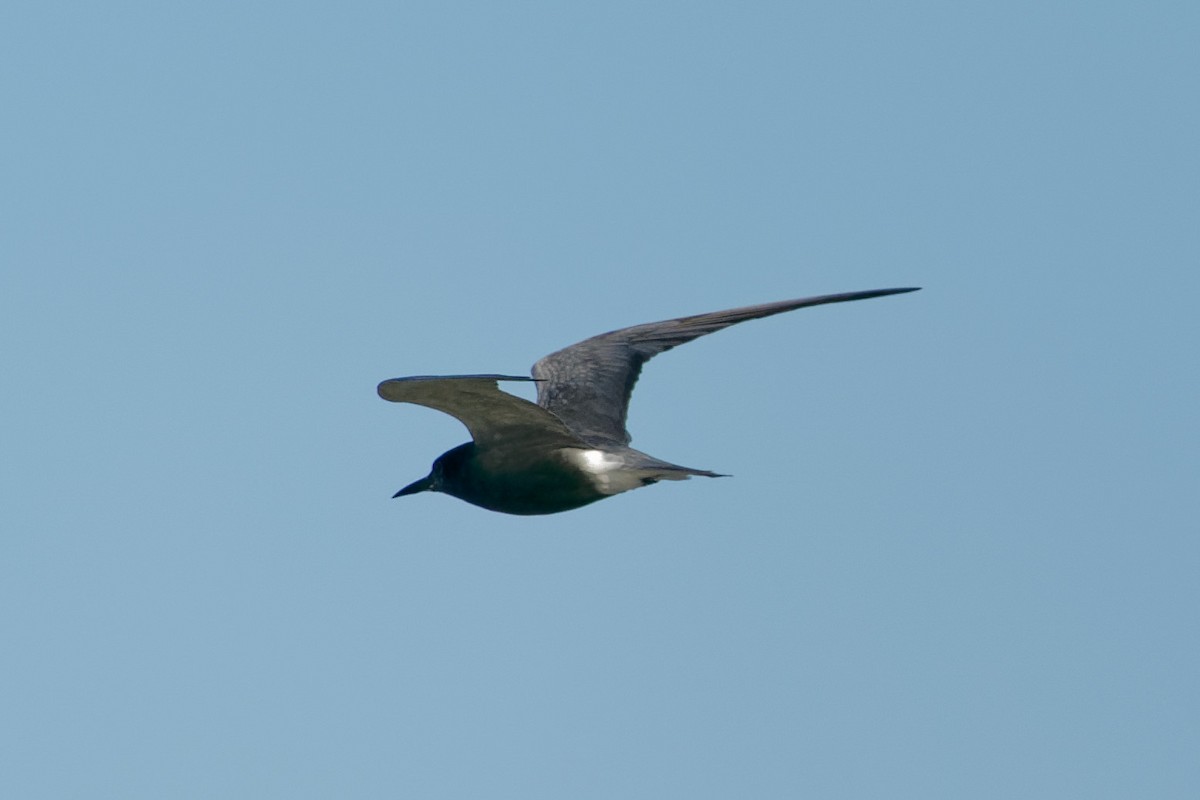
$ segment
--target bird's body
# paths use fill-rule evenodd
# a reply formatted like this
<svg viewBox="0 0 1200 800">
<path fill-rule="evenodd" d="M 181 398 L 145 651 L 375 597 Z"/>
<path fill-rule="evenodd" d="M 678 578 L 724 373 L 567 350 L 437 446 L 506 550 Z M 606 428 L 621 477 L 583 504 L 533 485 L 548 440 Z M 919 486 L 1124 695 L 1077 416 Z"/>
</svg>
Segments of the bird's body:
<svg viewBox="0 0 1200 800">
<path fill-rule="evenodd" d="M 693 476 L 720 477 L 719 473 L 684 467 L 660 460 L 631 448 L 625 424 L 629 398 L 644 362 L 659 353 L 732 324 L 813 305 L 864 299 L 916 290 L 905 288 L 838 294 L 765 304 L 629 327 L 596 336 L 544 357 L 533 366 L 533 378 L 501 375 L 423 376 L 386 380 L 377 387 L 383 399 L 427 406 L 455 416 L 466 425 L 474 440 L 452 449 L 436 459 L 430 474 L 396 493 L 396 497 L 424 491 L 443 492 L 490 510 L 525 515 L 557 513 L 663 480 L 683 480 Z M 498 381 L 537 381 L 538 400 L 536 404 L 499 390 Z"/>
<path fill-rule="evenodd" d="M 616 494 L 666 479 L 681 480 L 692 475 L 715 475 L 706 471 L 691 470 L 673 465 L 653 466 L 658 460 L 630 448 L 611 451 L 578 447 L 528 448 L 480 447 L 471 441 L 453 449 L 441 457 L 435 468 L 435 485 L 430 487 L 491 510 L 520 515 L 548 514 L 575 509 Z"/>
</svg>

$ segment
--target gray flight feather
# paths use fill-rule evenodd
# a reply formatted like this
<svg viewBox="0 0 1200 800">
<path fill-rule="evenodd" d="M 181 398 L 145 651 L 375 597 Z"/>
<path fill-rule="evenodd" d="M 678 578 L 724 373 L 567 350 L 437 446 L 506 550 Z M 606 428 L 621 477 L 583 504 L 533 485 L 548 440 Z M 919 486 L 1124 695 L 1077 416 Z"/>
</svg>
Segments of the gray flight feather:
<svg viewBox="0 0 1200 800">
<path fill-rule="evenodd" d="M 629 444 L 631 438 L 625 426 L 630 396 L 644 363 L 659 353 L 737 323 L 815 305 L 859 300 L 912 291 L 916 288 L 896 288 L 833 294 L 743 307 L 628 327 L 592 337 L 542 358 L 533 366 L 532 373 L 538 384 L 538 405 L 552 413 L 576 435 L 589 443 Z"/>
</svg>

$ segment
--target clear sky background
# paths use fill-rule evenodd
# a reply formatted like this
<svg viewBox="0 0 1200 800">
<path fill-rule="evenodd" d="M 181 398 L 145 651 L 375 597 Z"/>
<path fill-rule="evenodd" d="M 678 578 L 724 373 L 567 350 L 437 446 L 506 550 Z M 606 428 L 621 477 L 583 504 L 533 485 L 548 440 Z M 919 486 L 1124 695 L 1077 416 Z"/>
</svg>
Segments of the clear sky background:
<svg viewBox="0 0 1200 800">
<path fill-rule="evenodd" d="M 1196 304 L 1200 289 L 1200 7 L 1193 2 L 828 3 L 17 2 L 0 11 L 0 329 L 4 375 L 0 395 L 0 794 L 9 798 L 1192 798 L 1200 796 L 1200 369 Z M 645 369 L 629 418 L 635 446 L 669 460 L 736 476 L 654 486 L 557 517 L 494 515 L 440 494 L 388 499 L 466 434 L 453 418 L 376 398 L 380 379 L 421 373 L 524 372 L 540 355 L 621 325 L 804 295 L 914 284 L 921 293 L 812 309 L 739 326 L 661 356 Z"/>
</svg>

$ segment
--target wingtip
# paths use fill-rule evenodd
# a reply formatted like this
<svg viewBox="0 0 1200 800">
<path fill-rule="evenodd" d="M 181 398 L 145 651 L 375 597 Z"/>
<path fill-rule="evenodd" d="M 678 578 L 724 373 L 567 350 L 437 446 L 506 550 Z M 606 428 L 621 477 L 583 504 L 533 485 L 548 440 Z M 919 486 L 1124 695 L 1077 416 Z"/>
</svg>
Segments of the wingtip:
<svg viewBox="0 0 1200 800">
<path fill-rule="evenodd" d="M 810 297 L 778 304 L 785 310 L 791 310 L 802 307 L 850 301 L 855 301 L 876 298 L 918 291 L 922 287 L 899 287 L 847 292 Z"/>
<path fill-rule="evenodd" d="M 377 385 L 377 393 L 382 399 L 394 402 L 411 402 L 410 398 L 405 391 L 406 387 L 437 382 L 450 383 L 458 381 L 488 381 L 492 382 L 503 381 L 535 382 L 533 377 L 496 374 L 473 374 L 471 375 L 454 375 L 444 376 L 422 375 L 393 378 L 385 380 Z"/>
<path fill-rule="evenodd" d="M 899 287 L 895 288 L 891 288 L 875 290 L 871 290 L 857 293 L 851 293 L 853 299 L 866 299 L 882 297 L 914 292 L 919 290 L 923 287 Z"/>
</svg>

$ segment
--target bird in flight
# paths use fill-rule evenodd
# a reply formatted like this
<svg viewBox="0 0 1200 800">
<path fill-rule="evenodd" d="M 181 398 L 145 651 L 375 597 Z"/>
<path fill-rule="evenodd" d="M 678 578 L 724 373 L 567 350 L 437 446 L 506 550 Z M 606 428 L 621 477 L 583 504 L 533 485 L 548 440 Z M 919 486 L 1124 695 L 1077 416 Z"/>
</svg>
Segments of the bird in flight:
<svg viewBox="0 0 1200 800">
<path fill-rule="evenodd" d="M 684 480 L 693 476 L 722 477 L 719 473 L 685 467 L 655 458 L 630 447 L 631 438 L 625 426 L 629 400 L 644 363 L 659 353 L 734 324 L 815 305 L 852 301 L 910 292 L 918 288 L 896 288 L 833 294 L 750 306 L 622 328 L 590 338 L 541 358 L 532 368 L 532 378 L 494 374 L 408 377 L 385 380 L 377 388 L 382 399 L 425 406 L 453 416 L 465 425 L 473 439 L 437 457 L 429 474 L 398 491 L 394 498 L 429 491 L 448 494 L 489 510 L 520 515 L 542 515 L 571 510 L 620 493 L 665 480 Z M 537 404 L 499 390 L 499 381 L 535 381 L 537 389 Z"/>
</svg>

